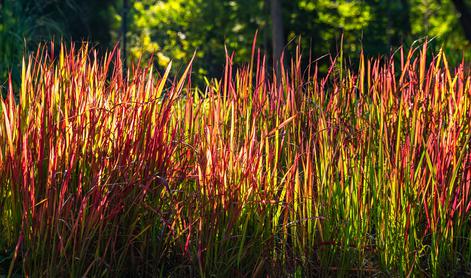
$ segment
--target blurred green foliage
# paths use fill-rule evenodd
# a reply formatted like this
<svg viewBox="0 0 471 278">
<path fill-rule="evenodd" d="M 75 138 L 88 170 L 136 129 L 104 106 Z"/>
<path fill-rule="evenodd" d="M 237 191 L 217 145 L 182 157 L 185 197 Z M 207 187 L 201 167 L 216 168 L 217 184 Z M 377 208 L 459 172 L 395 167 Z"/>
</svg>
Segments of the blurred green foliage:
<svg viewBox="0 0 471 278">
<path fill-rule="evenodd" d="M 23 54 L 36 49 L 38 44 L 53 41 L 59 44 L 60 40 L 73 41 L 79 43 L 85 40 L 94 42 L 95 47 L 105 50 L 114 44 L 111 40 L 113 17 L 109 17 L 116 12 L 113 7 L 114 0 L 83 0 L 79 1 L 75 0 L 0 0 L 0 87 L 2 94 L 6 95 L 6 86 L 10 72 L 14 84 L 19 84 L 21 60 Z"/>
<path fill-rule="evenodd" d="M 358 57 L 357 53 L 363 49 L 367 55 L 389 54 L 402 45 L 412 45 L 414 41 L 426 38 L 433 39 L 431 46 L 437 48 L 444 47 L 453 62 L 459 61 L 463 54 L 470 56 L 470 43 L 464 36 L 458 18 L 460 16 L 450 0 L 292 0 L 283 2 L 283 19 L 285 27 L 285 42 L 295 42 L 287 45 L 288 53 L 292 53 L 300 36 L 303 48 L 306 52 L 310 50 L 314 56 L 338 52 L 341 34 L 343 34 L 343 50 L 346 56 Z M 197 50 L 197 59 L 194 68 L 199 76 L 219 77 L 224 61 L 225 45 L 230 52 L 236 51 L 235 63 L 250 60 L 251 45 L 255 31 L 259 31 L 258 46 L 271 53 L 271 40 L 269 0 L 166 0 L 138 0 L 132 1 L 129 35 L 132 59 L 147 58 L 154 54 L 156 63 L 162 70 L 171 58 L 179 69 L 190 59 L 194 51 Z"/>
<path fill-rule="evenodd" d="M 14 79 L 18 77 L 18 63 L 22 54 L 22 47 L 18 47 L 23 43 L 22 37 L 24 37 L 27 32 L 27 23 L 26 25 L 27 18 L 14 16 L 19 13 L 19 6 L 12 1 L 6 1 L 1 4 L 0 17 L 0 90 L 4 96 L 6 92 L 6 84 L 8 79 L 8 75 L 11 70 L 13 70 L 12 74 Z"/>
<path fill-rule="evenodd" d="M 369 55 L 388 54 L 403 44 L 408 45 L 419 39 L 434 38 L 432 48 L 444 47 L 453 62 L 460 60 L 462 55 L 471 56 L 470 41 L 465 37 L 459 21 L 460 14 L 450 0 L 283 0 L 282 7 L 285 41 L 290 54 L 297 43 L 297 38 L 301 37 L 301 44 L 306 53 L 309 49 L 315 57 L 328 53 L 337 53 L 340 38 L 343 33 L 343 50 L 346 56 L 357 53 L 362 49 Z M 128 55 L 133 61 L 141 58 L 145 61 L 154 55 L 154 63 L 161 70 L 173 59 L 175 71 L 179 71 L 197 50 L 197 57 L 193 68 L 197 76 L 219 77 L 224 63 L 226 49 L 237 52 L 235 63 L 249 61 L 254 34 L 258 30 L 258 46 L 265 50 L 267 54 L 271 54 L 271 23 L 269 7 L 270 0 L 129 0 Z M 121 17 L 124 0 L 0 0 L 0 78 L 5 81 L 10 68 L 17 77 L 17 70 L 24 48 L 34 49 L 38 42 L 49 40 L 54 37 L 74 41 L 88 40 L 101 49 L 109 49 L 121 39 Z M 471 8 L 471 1 L 465 0 L 467 5 Z"/>
<path fill-rule="evenodd" d="M 177 62 L 177 70 L 192 57 L 193 53 L 197 49 L 197 58 L 194 65 L 195 71 L 201 75 L 217 76 L 221 72 L 224 65 L 225 53 L 225 46 L 230 51 L 237 51 L 236 61 L 246 60 L 250 55 L 252 41 L 256 30 L 267 25 L 267 19 L 265 15 L 263 2 L 258 3 L 251 0 L 230 1 L 224 0 L 180 0 L 166 1 L 145 0 L 141 1 L 133 1 L 130 19 L 131 24 L 128 34 L 130 45 L 130 54 L 135 59 L 141 57 L 147 58 L 154 54 L 156 62 L 161 68 L 165 67 L 171 59 Z"/>
</svg>

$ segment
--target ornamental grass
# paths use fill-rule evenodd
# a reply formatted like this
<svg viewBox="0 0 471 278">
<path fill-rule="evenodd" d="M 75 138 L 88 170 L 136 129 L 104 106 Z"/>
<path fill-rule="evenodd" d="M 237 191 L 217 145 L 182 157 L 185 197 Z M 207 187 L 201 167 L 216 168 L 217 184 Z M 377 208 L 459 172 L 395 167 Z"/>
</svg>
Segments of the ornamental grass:
<svg viewBox="0 0 471 278">
<path fill-rule="evenodd" d="M 0 275 L 35 277 L 129 277 L 186 277 L 373 276 L 454 276 L 471 275 L 471 73 L 464 61 L 456 66 L 450 66 L 443 52 L 430 54 L 425 43 L 419 47 L 399 50 L 389 57 L 369 58 L 360 53 L 356 67 L 346 65 L 343 55 L 303 60 L 299 47 L 290 62 L 282 63 L 279 74 L 268 65 L 266 57 L 253 46 L 251 61 L 245 65 L 233 65 L 233 54 L 228 53 L 221 80 L 209 81 L 204 88 L 195 88 L 191 82 L 191 63 L 176 78 L 171 75 L 171 64 L 161 73 L 149 63 L 132 64 L 124 76 L 118 48 L 101 57 L 87 46 L 42 46 L 23 61 L 20 87 L 6 86 L 0 108 Z"/>
</svg>

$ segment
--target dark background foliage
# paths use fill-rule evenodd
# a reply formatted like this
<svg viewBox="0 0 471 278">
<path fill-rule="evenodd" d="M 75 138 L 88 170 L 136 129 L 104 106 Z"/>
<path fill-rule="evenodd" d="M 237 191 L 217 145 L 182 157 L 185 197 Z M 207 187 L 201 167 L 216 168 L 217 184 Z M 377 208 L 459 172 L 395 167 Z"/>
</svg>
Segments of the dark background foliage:
<svg viewBox="0 0 471 278">
<path fill-rule="evenodd" d="M 126 35 L 128 60 L 147 59 L 155 55 L 154 63 L 162 71 L 170 60 L 174 60 L 175 71 L 179 71 L 197 50 L 197 56 L 193 71 L 200 81 L 203 77 L 218 78 L 224 63 L 226 49 L 238 53 L 234 62 L 245 62 L 250 58 L 251 46 L 255 32 L 259 32 L 257 43 L 271 58 L 278 55 L 273 49 L 288 49 L 291 54 L 299 39 L 305 52 L 311 51 L 314 57 L 319 57 L 327 53 L 335 54 L 339 50 L 340 36 L 344 36 L 343 49 L 346 55 L 359 53 L 361 49 L 370 56 L 389 54 L 402 45 L 409 46 L 418 40 L 433 39 L 432 47 L 445 49 L 453 62 L 460 61 L 463 55 L 470 56 L 471 26 L 470 9 L 470 0 L 341 0 L 337 1 L 323 0 L 120 0 L 1 0 L 0 5 L 0 76 L 3 85 L 11 70 L 13 81 L 18 80 L 18 69 L 25 51 L 35 49 L 38 43 L 53 39 L 78 42 L 88 41 L 102 52 L 122 40 L 123 27 L 122 20 L 123 11 L 127 11 Z"/>
</svg>

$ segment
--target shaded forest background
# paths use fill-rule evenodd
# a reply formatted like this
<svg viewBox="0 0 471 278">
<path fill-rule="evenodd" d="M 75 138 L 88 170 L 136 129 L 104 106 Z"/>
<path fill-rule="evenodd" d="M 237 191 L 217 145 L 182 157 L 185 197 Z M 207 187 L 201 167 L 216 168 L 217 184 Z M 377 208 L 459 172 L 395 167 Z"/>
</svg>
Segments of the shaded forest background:
<svg viewBox="0 0 471 278">
<path fill-rule="evenodd" d="M 270 58 L 277 57 L 283 49 L 288 49 L 287 53 L 291 53 L 299 38 L 305 53 L 311 51 L 313 58 L 338 51 L 340 38 L 343 34 L 343 50 L 346 57 L 354 57 L 363 49 L 366 54 L 372 56 L 394 52 L 401 45 L 409 46 L 427 38 L 432 39 L 431 48 L 443 47 L 452 61 L 456 62 L 471 56 L 471 1 L 467 0 L 285 0 L 98 0 L 0 0 L 0 79 L 4 87 L 10 70 L 14 81 L 18 80 L 22 54 L 36 48 L 37 44 L 53 39 L 57 42 L 62 40 L 78 42 L 89 41 L 102 52 L 122 41 L 124 31 L 126 38 L 128 60 L 148 59 L 154 54 L 154 64 L 161 70 L 172 60 L 178 72 L 197 49 L 197 56 L 193 68 L 198 77 L 218 78 L 224 64 L 226 47 L 229 52 L 236 51 L 235 62 L 244 62 L 249 60 L 254 35 L 258 29 L 258 45 Z M 123 14 L 127 20 L 123 25 Z"/>
</svg>

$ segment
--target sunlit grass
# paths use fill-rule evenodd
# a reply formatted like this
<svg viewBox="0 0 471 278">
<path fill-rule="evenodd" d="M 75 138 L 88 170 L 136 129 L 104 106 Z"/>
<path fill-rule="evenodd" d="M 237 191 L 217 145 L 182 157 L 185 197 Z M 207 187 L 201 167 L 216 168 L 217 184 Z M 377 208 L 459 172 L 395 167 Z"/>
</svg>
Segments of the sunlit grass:
<svg viewBox="0 0 471 278">
<path fill-rule="evenodd" d="M 127 78 L 123 78 L 117 49 L 101 60 L 85 46 L 78 50 L 43 46 L 23 63 L 19 102 L 15 103 L 12 86 L 0 109 L 0 273 L 30 276 L 143 276 L 170 275 L 215 276 L 344 275 L 424 275 L 440 276 L 444 274 L 463 275 L 471 271 L 470 211 L 471 159 L 471 96 L 470 73 L 463 64 L 451 69 L 443 52 L 427 61 L 427 43 L 422 48 L 400 51 L 389 59 L 368 59 L 361 55 L 358 69 L 344 68 L 337 58 L 331 57 L 329 73 L 321 75 L 315 63 L 302 70 L 299 50 L 279 80 L 274 80 L 263 56 L 254 49 L 251 63 L 238 67 L 232 66 L 232 56 L 227 57 L 223 78 L 200 90 L 190 87 L 191 63 L 178 79 L 170 80 L 170 66 L 159 76 L 152 67 L 133 65 Z"/>
</svg>

